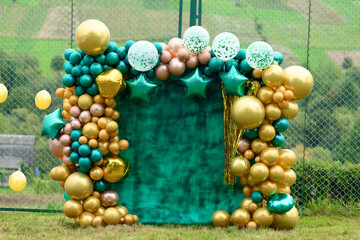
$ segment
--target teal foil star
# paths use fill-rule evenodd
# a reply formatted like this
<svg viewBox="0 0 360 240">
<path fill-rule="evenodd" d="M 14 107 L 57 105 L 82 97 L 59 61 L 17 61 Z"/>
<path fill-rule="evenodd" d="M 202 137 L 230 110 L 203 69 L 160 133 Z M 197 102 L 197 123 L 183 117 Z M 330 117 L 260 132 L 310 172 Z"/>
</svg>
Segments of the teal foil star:
<svg viewBox="0 0 360 240">
<path fill-rule="evenodd" d="M 209 86 L 209 84 L 212 80 L 211 78 L 205 77 L 201 74 L 198 68 L 189 75 L 179 79 L 185 84 L 186 90 L 186 97 L 188 98 L 197 97 L 201 98 L 206 99 L 206 91 Z"/>
<path fill-rule="evenodd" d="M 150 96 L 150 95 L 158 85 L 148 80 L 147 75 L 146 77 L 145 73 L 141 73 L 136 77 L 135 78 L 128 81 L 126 81 L 128 87 L 130 91 L 129 101 L 130 100 L 139 99 L 144 101 L 149 104 Z"/>
<path fill-rule="evenodd" d="M 249 80 L 245 76 L 240 73 L 235 66 L 232 66 L 229 72 L 222 72 L 220 73 L 220 77 L 223 82 L 225 90 L 225 94 L 228 95 L 233 95 L 244 96 L 245 94 L 245 90 L 246 82 Z"/>
<path fill-rule="evenodd" d="M 61 110 L 60 108 L 49 114 L 44 117 L 42 126 L 41 131 L 41 136 L 45 136 L 46 135 L 50 136 L 50 138 L 54 140 L 63 126 L 65 125 L 65 123 L 62 117 Z"/>
</svg>

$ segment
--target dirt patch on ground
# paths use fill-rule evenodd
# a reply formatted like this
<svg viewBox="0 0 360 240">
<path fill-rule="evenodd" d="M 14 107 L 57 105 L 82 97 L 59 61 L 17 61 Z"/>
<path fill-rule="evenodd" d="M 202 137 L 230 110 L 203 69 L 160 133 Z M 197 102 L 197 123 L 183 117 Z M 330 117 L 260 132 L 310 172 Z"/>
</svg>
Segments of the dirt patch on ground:
<svg viewBox="0 0 360 240">
<path fill-rule="evenodd" d="M 360 51 L 325 51 L 328 57 L 329 56 L 331 60 L 335 63 L 342 69 L 342 63 L 343 63 L 345 58 L 347 57 L 351 59 L 353 65 L 360 66 Z"/>
<path fill-rule="evenodd" d="M 53 203 L 63 201 L 63 197 L 59 194 L 49 195 L 18 195 L 0 194 L 0 207 L 3 208 L 20 208 L 33 207 L 37 208 L 42 207 L 42 208 L 53 205 Z"/>
</svg>

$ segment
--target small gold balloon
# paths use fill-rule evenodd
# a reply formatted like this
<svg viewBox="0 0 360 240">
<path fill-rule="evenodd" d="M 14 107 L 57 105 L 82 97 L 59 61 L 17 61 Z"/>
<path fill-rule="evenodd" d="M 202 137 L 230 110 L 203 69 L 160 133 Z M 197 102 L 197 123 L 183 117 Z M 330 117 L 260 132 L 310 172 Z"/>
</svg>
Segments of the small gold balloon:
<svg viewBox="0 0 360 240">
<path fill-rule="evenodd" d="M 299 215 L 297 210 L 295 206 L 291 209 L 291 210 L 283 214 L 274 214 L 274 220 L 272 225 L 270 226 L 276 229 L 290 229 L 294 228 L 297 224 L 299 219 Z"/>
<path fill-rule="evenodd" d="M 247 211 L 251 214 L 255 212 L 260 206 L 260 204 L 258 204 L 254 203 L 251 199 L 251 197 L 245 197 L 241 202 L 240 207 L 241 209 L 245 209 Z"/>
<path fill-rule="evenodd" d="M 272 103 L 273 99 L 274 89 L 270 87 L 266 86 L 260 88 L 257 94 L 257 98 L 265 105 Z"/>
<path fill-rule="evenodd" d="M 79 172 L 74 172 L 76 173 L 73 173 L 66 179 L 64 187 L 65 191 L 69 197 L 75 200 L 82 200 L 91 195 L 93 191 L 93 183 L 89 176 L 83 173 Z"/>
<path fill-rule="evenodd" d="M 93 227 L 104 226 L 104 217 L 102 216 L 95 216 L 92 222 L 92 225 Z"/>
<path fill-rule="evenodd" d="M 90 196 L 84 200 L 83 204 L 84 210 L 89 212 L 96 213 L 100 206 L 100 201 L 97 197 L 93 196 Z"/>
<path fill-rule="evenodd" d="M 64 204 L 63 209 L 65 215 L 70 218 L 75 218 L 79 216 L 80 216 L 83 211 L 83 207 L 80 202 L 73 200 L 69 200 Z"/>
<path fill-rule="evenodd" d="M 118 181 L 127 173 L 129 166 L 125 161 L 120 158 L 116 156 L 111 156 L 106 158 L 105 157 L 103 164 L 103 170 L 104 180 L 110 182 L 116 182 Z"/>
<path fill-rule="evenodd" d="M 121 217 L 121 216 L 119 212 L 116 208 L 112 207 L 106 209 L 103 216 L 104 218 L 105 223 L 110 225 L 114 225 L 120 223 Z"/>
<path fill-rule="evenodd" d="M 274 147 L 269 147 L 262 151 L 261 156 L 261 161 L 268 166 L 272 166 L 276 164 L 278 162 L 279 158 L 279 154 L 278 150 Z"/>
<path fill-rule="evenodd" d="M 102 155 L 106 155 L 109 151 L 108 149 L 109 145 L 109 141 L 105 141 L 105 142 L 100 141 L 99 144 L 98 148 L 99 148 L 100 151 L 101 149 Z"/>
<path fill-rule="evenodd" d="M 284 70 L 279 66 L 275 65 L 271 65 L 265 69 L 264 70 L 262 75 L 262 79 L 265 85 L 271 87 L 275 87 L 279 86 L 283 83 L 284 79 Z"/>
<path fill-rule="evenodd" d="M 83 136 L 81 136 L 78 141 L 79 141 L 80 144 L 87 144 L 88 142 L 88 141 L 87 137 Z"/>
<path fill-rule="evenodd" d="M 259 138 L 262 140 L 266 142 L 268 142 L 272 140 L 275 136 L 276 132 L 274 127 L 270 124 L 263 124 L 265 125 L 261 125 L 259 131 L 258 130 Z"/>
<path fill-rule="evenodd" d="M 237 157 L 233 159 L 232 160 L 230 164 L 230 169 L 232 173 L 236 176 L 245 176 L 249 171 L 250 167 L 250 163 L 246 158 L 242 157 Z"/>
<path fill-rule="evenodd" d="M 284 94 L 281 92 L 275 92 L 273 96 L 273 99 L 275 103 L 279 103 L 284 101 Z"/>
<path fill-rule="evenodd" d="M 249 173 L 246 177 L 247 184 L 253 187 L 261 182 L 262 181 L 256 180 L 254 180 Z"/>
<path fill-rule="evenodd" d="M 110 136 L 107 132 L 106 129 L 101 129 L 99 132 L 99 137 L 101 141 L 106 141 L 108 140 Z"/>
<path fill-rule="evenodd" d="M 267 166 L 265 164 L 261 163 L 255 163 L 250 169 L 250 176 L 256 181 L 263 181 L 268 178 L 269 174 L 269 170 Z"/>
<path fill-rule="evenodd" d="M 281 185 L 278 184 L 278 189 L 277 194 L 290 194 L 291 192 L 290 187 Z"/>
<path fill-rule="evenodd" d="M 279 181 L 278 182 L 278 183 L 283 185 L 284 186 L 289 186 L 289 187 L 293 185 L 295 183 L 296 179 L 296 173 L 291 169 L 285 169 L 284 172 L 284 177 Z"/>
<path fill-rule="evenodd" d="M 99 167 L 93 167 L 90 171 L 90 175 L 91 179 L 96 180 L 94 181 L 100 180 L 103 176 L 103 170 Z"/>
<path fill-rule="evenodd" d="M 286 118 L 288 119 L 292 119 L 297 116 L 298 110 L 298 106 L 296 102 L 292 101 L 288 101 L 289 105 L 288 107 L 281 109 L 281 116 Z"/>
<path fill-rule="evenodd" d="M 8 96 L 8 90 L 4 84 L 0 84 L 0 103 L 4 102 L 7 98 Z"/>
<path fill-rule="evenodd" d="M 95 212 L 95 216 L 103 216 L 104 212 L 105 212 L 105 208 L 102 206 L 100 206 L 98 210 Z"/>
<path fill-rule="evenodd" d="M 97 147 L 98 145 L 98 141 L 95 139 L 91 139 L 88 141 L 88 145 L 91 146 L 89 147 L 93 149 Z"/>
<path fill-rule="evenodd" d="M 56 168 L 58 167 L 53 167 L 55 168 L 52 168 L 50 172 L 50 176 L 53 180 L 57 181 L 56 174 Z"/>
<path fill-rule="evenodd" d="M 22 191 L 25 187 L 27 183 L 26 176 L 20 171 L 16 171 L 10 175 L 8 183 L 10 188 L 15 191 Z"/>
<path fill-rule="evenodd" d="M 97 124 L 92 122 L 90 122 L 85 124 L 82 130 L 82 134 L 87 138 L 90 139 L 96 139 L 98 136 L 99 132 L 99 128 Z"/>
<path fill-rule="evenodd" d="M 248 183 L 247 182 L 246 176 L 243 176 L 239 177 L 239 183 L 243 186 L 244 186 Z"/>
<path fill-rule="evenodd" d="M 137 223 L 139 219 L 137 215 L 133 215 L 134 221 L 134 223 Z"/>
<path fill-rule="evenodd" d="M 124 91 L 126 87 L 126 84 L 120 71 L 116 69 L 109 69 L 96 77 L 96 82 L 98 85 L 99 91 L 101 96 L 107 98 L 111 98 L 115 97 L 118 93 Z"/>
<path fill-rule="evenodd" d="M 252 74 L 254 78 L 261 78 L 262 76 L 263 70 L 261 69 L 254 69 L 252 72 Z"/>
<path fill-rule="evenodd" d="M 110 40 L 110 33 L 108 29 L 105 24 L 98 20 L 91 19 L 83 22 L 77 27 L 75 34 L 75 39 L 77 44 L 82 51 L 87 54 L 94 56 L 102 54 L 108 47 Z"/>
<path fill-rule="evenodd" d="M 243 188 L 243 192 L 245 196 L 250 197 L 252 192 L 252 187 L 248 185 L 245 185 Z"/>
<path fill-rule="evenodd" d="M 257 155 L 255 158 L 255 162 L 261 162 L 261 158 L 260 155 Z"/>
<path fill-rule="evenodd" d="M 244 209 L 238 209 L 234 211 L 231 217 L 231 220 L 234 225 L 240 227 L 238 228 L 242 228 L 246 226 L 250 220 L 251 218 L 249 212 Z"/>
<path fill-rule="evenodd" d="M 252 221 L 250 221 L 246 226 L 247 229 L 256 229 L 257 227 L 257 226 L 256 222 Z"/>
<path fill-rule="evenodd" d="M 279 152 L 279 160 L 277 164 L 285 169 L 291 168 L 295 164 L 296 160 L 296 156 L 294 152 L 292 150 L 286 149 L 284 149 Z"/>
<path fill-rule="evenodd" d="M 55 173 L 57 181 L 65 181 L 67 177 L 71 174 L 71 170 L 66 166 L 62 165 L 62 166 L 57 167 L 55 171 Z"/>
<path fill-rule="evenodd" d="M 250 96 L 243 96 L 234 102 L 231 108 L 231 117 L 232 119 L 239 127 L 250 130 L 256 128 L 261 124 L 265 117 L 265 110 L 263 105 L 260 100 L 259 101 L 256 97 Z"/>
<path fill-rule="evenodd" d="M 299 66 L 289 66 L 291 67 L 287 67 L 284 71 L 284 81 L 283 85 L 288 89 L 293 91 L 295 101 L 296 100 L 300 100 L 305 98 L 309 95 L 312 90 L 313 86 L 313 78 L 311 74 L 306 68 Z"/>
<path fill-rule="evenodd" d="M 61 187 L 64 188 L 65 181 L 60 181 L 58 182 Z"/>
<path fill-rule="evenodd" d="M 86 227 L 91 225 L 93 220 L 95 217 L 92 213 L 84 211 L 80 216 L 79 219 L 80 226 Z"/>
<path fill-rule="evenodd" d="M 109 149 L 110 153 L 112 153 L 114 155 L 118 155 L 120 153 L 120 149 L 119 144 L 118 142 L 111 142 L 109 145 Z"/>
<path fill-rule="evenodd" d="M 78 105 L 82 110 L 86 110 L 90 108 L 90 107 L 93 103 L 93 100 L 91 96 L 87 94 L 85 94 L 81 95 L 78 99 Z"/>
<path fill-rule="evenodd" d="M 109 190 L 107 190 L 103 191 L 100 196 L 99 200 L 100 200 L 102 206 L 107 207 L 115 207 L 119 200 L 119 197 L 116 191 L 107 189 Z"/>
<path fill-rule="evenodd" d="M 51 97 L 49 93 L 45 90 L 42 90 L 38 92 L 35 97 L 35 104 L 38 108 L 42 110 L 46 109 L 50 106 L 51 102 Z"/>
<path fill-rule="evenodd" d="M 260 153 L 264 150 L 268 147 L 268 144 L 260 139 L 261 138 L 256 138 L 258 139 L 253 140 L 251 146 L 252 150 L 257 154 L 262 154 Z"/>
<path fill-rule="evenodd" d="M 285 175 L 284 170 L 283 168 L 278 165 L 276 165 L 272 166 L 269 170 L 269 179 L 273 181 L 277 181 L 281 180 L 284 176 Z"/>
<path fill-rule="evenodd" d="M 124 223 L 128 225 L 132 225 L 134 223 L 134 219 L 133 215 L 129 214 L 127 214 L 124 218 Z"/>
<path fill-rule="evenodd" d="M 91 195 L 98 198 L 100 197 L 100 193 L 97 191 L 93 191 L 93 193 Z"/>
<path fill-rule="evenodd" d="M 250 160 L 254 158 L 255 156 L 255 154 L 253 150 L 249 149 L 245 151 L 244 154 L 243 154 L 246 159 Z"/>
<path fill-rule="evenodd" d="M 266 196 L 270 196 L 274 195 L 277 191 L 278 190 L 277 185 L 275 182 L 269 180 L 265 180 L 265 181 L 261 183 L 260 188 L 262 193 Z"/>
<path fill-rule="evenodd" d="M 109 121 L 106 125 L 106 131 L 109 133 L 113 133 L 117 131 L 119 126 L 118 126 L 117 122 L 113 121 Z"/>
<path fill-rule="evenodd" d="M 231 220 L 229 213 L 226 213 L 228 212 L 221 210 L 219 210 L 215 212 L 212 217 L 212 222 L 215 227 L 225 227 L 230 226 L 230 218 Z"/>
<path fill-rule="evenodd" d="M 282 112 L 281 111 L 280 106 L 279 108 L 278 104 L 272 103 L 270 104 L 268 104 L 265 108 L 265 113 L 266 119 L 271 120 L 269 121 L 274 121 L 280 118 Z"/>
<path fill-rule="evenodd" d="M 262 207 L 262 208 L 257 209 L 254 213 L 252 218 L 255 223 L 259 226 L 269 227 L 273 222 L 274 220 L 274 215 L 266 208 Z"/>
<path fill-rule="evenodd" d="M 126 150 L 129 146 L 129 142 L 125 139 L 123 139 L 119 141 L 119 145 L 121 150 Z"/>
<path fill-rule="evenodd" d="M 129 213 L 128 209 L 124 206 L 116 206 L 116 210 L 117 208 L 120 213 L 122 218 L 126 216 L 125 215 L 129 214 Z"/>
</svg>

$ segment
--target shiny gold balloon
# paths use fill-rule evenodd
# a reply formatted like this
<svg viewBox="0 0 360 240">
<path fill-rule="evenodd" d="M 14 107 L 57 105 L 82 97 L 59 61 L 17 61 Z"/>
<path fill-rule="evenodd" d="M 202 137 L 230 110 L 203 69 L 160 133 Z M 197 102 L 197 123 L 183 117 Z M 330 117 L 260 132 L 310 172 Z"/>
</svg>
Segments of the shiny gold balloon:
<svg viewBox="0 0 360 240">
<path fill-rule="evenodd" d="M 240 227 L 238 228 L 242 228 L 246 226 L 250 220 L 251 218 L 249 212 L 244 209 L 238 209 L 234 211 L 231 217 L 231 220 L 234 225 Z"/>
<path fill-rule="evenodd" d="M 227 212 L 222 210 L 219 210 L 215 212 L 212 217 L 212 222 L 215 227 L 225 227 L 230 226 L 230 216 Z"/>
<path fill-rule="evenodd" d="M 277 182 L 280 184 L 284 186 L 289 186 L 289 187 L 293 185 L 295 183 L 296 179 L 296 173 L 291 169 L 285 169 L 284 172 L 284 177 L 279 181 Z"/>
<path fill-rule="evenodd" d="M 55 175 L 56 171 L 56 168 L 58 167 L 53 167 L 55 168 L 52 168 L 50 172 L 50 176 L 53 180 L 57 181 L 56 174 Z"/>
<path fill-rule="evenodd" d="M 244 154 L 243 154 L 246 159 L 250 160 L 254 158 L 255 156 L 255 154 L 253 150 L 249 149 L 245 151 Z"/>
<path fill-rule="evenodd" d="M 91 225 L 93 220 L 95 217 L 92 213 L 84 211 L 80 216 L 79 219 L 80 226 L 86 227 Z"/>
<path fill-rule="evenodd" d="M 278 104 L 272 103 L 270 104 L 268 104 L 265 108 L 265 113 L 266 119 L 271 120 L 269 121 L 274 121 L 280 118 L 282 112 L 281 111 L 280 106 L 279 108 Z"/>
<path fill-rule="evenodd" d="M 291 210 L 283 214 L 274 214 L 274 220 L 272 225 L 270 226 L 276 229 L 290 229 L 294 228 L 297 224 L 299 219 L 299 215 L 297 210 L 295 206 L 291 209 Z"/>
<path fill-rule="evenodd" d="M 135 223 L 137 223 L 139 219 L 138 216 L 134 215 L 133 214 L 134 222 Z"/>
<path fill-rule="evenodd" d="M 270 147 L 268 148 L 267 148 L 261 152 L 261 161 L 268 166 L 272 166 L 276 164 L 278 162 L 279 158 L 279 151 L 274 147 Z"/>
<path fill-rule="evenodd" d="M 8 96 L 8 91 L 5 85 L 4 84 L 0 84 L 0 103 L 4 102 L 7 98 Z"/>
<path fill-rule="evenodd" d="M 105 208 L 102 206 L 100 206 L 98 210 L 95 212 L 95 216 L 103 216 L 104 212 L 105 212 Z"/>
<path fill-rule="evenodd" d="M 245 185 L 243 188 L 243 192 L 245 196 L 250 197 L 252 192 L 252 187 L 248 185 Z"/>
<path fill-rule="evenodd" d="M 134 215 L 129 214 L 125 216 L 124 219 L 124 223 L 128 225 L 132 225 L 135 221 L 134 217 L 132 216 Z"/>
<path fill-rule="evenodd" d="M 237 157 L 233 159 L 232 160 L 230 164 L 230 169 L 232 173 L 236 176 L 245 176 L 249 171 L 250 167 L 250 163 L 246 158 L 242 157 Z"/>
<path fill-rule="evenodd" d="M 108 149 L 109 145 L 109 141 L 105 141 L 105 142 L 100 141 L 99 144 L 98 148 L 100 149 L 98 150 L 101 150 L 103 156 L 107 154 L 109 152 Z"/>
<path fill-rule="evenodd" d="M 290 187 L 281 185 L 278 185 L 278 189 L 277 194 L 290 194 L 291 192 Z"/>
<path fill-rule="evenodd" d="M 75 39 L 77 44 L 82 51 L 87 54 L 94 56 L 102 54 L 108 47 L 110 40 L 110 33 L 108 29 L 105 24 L 98 20 L 91 19 L 83 22 L 77 27 L 75 35 Z"/>
<path fill-rule="evenodd" d="M 289 105 L 288 107 L 281 109 L 281 116 L 286 118 L 288 119 L 292 119 L 297 116 L 298 111 L 298 107 L 297 103 L 296 103 L 293 101 L 288 101 Z"/>
<path fill-rule="evenodd" d="M 273 99 L 274 89 L 270 87 L 266 86 L 264 86 L 260 88 L 257 94 L 257 98 L 265 105 L 272 103 Z"/>
<path fill-rule="evenodd" d="M 90 139 L 96 139 L 98 136 L 99 132 L 99 128 L 97 124 L 92 122 L 90 122 L 85 124 L 82 130 L 82 134 L 87 138 Z"/>
<path fill-rule="evenodd" d="M 115 97 L 118 93 L 124 91 L 126 87 L 126 84 L 122 74 L 119 70 L 115 69 L 109 69 L 96 77 L 96 82 L 98 85 L 99 90 L 102 97 L 111 98 Z"/>
<path fill-rule="evenodd" d="M 10 188 L 15 191 L 22 191 L 25 187 L 27 183 L 26 176 L 20 171 L 16 171 L 10 175 L 8 183 Z"/>
<path fill-rule="evenodd" d="M 90 196 L 84 200 L 83 204 L 84 210 L 90 212 L 94 213 L 97 212 L 100 206 L 100 201 L 97 197 L 93 196 Z"/>
<path fill-rule="evenodd" d="M 279 160 L 277 164 L 285 169 L 291 168 L 295 164 L 296 160 L 296 156 L 294 152 L 292 150 L 286 149 L 284 149 L 279 152 Z"/>
<path fill-rule="evenodd" d="M 65 181 L 67 177 L 71 174 L 71 170 L 66 166 L 62 165 L 62 166 L 57 167 L 55 171 L 55 174 L 57 181 Z"/>
<path fill-rule="evenodd" d="M 116 156 L 111 156 L 104 159 L 103 168 L 102 167 L 103 170 L 104 180 L 110 182 L 116 182 L 120 180 L 127 172 L 129 167 L 129 165 L 125 163 L 125 161 L 120 158 Z"/>
<path fill-rule="evenodd" d="M 251 197 L 245 197 L 241 202 L 240 207 L 241 209 L 245 209 L 246 210 L 251 214 L 253 214 L 260 206 L 260 204 L 258 204 L 254 203 L 251 199 Z"/>
<path fill-rule="evenodd" d="M 102 216 L 95 216 L 92 222 L 92 226 L 95 227 L 102 226 L 106 225 L 104 223 L 104 217 Z"/>
<path fill-rule="evenodd" d="M 262 182 L 260 186 L 261 191 L 263 194 L 263 195 L 267 196 L 271 196 L 275 194 L 277 192 L 278 188 L 276 183 L 272 181 L 268 180 L 267 180 L 263 182 Z"/>
<path fill-rule="evenodd" d="M 231 117 L 234 122 L 240 127 L 248 130 L 256 128 L 261 124 L 265 117 L 265 110 L 263 105 L 260 100 L 259 101 L 256 97 L 250 96 L 243 96 L 234 102 L 231 108 Z"/>
<path fill-rule="evenodd" d="M 111 142 L 109 145 L 109 149 L 110 153 L 114 155 L 118 155 L 120 152 L 120 150 L 119 143 L 115 142 Z"/>
<path fill-rule="evenodd" d="M 259 226 L 269 227 L 273 222 L 274 220 L 274 215 L 266 208 L 262 207 L 262 208 L 257 209 L 254 213 L 252 218 L 255 223 Z"/>
<path fill-rule="evenodd" d="M 116 191 L 112 190 L 106 190 L 102 192 L 99 199 L 101 203 L 102 206 L 107 207 L 115 207 L 119 200 L 119 197 Z"/>
<path fill-rule="evenodd" d="M 121 217 L 121 216 L 119 212 L 116 208 L 112 207 L 106 209 L 103 216 L 104 218 L 105 223 L 110 225 L 114 225 L 120 223 Z"/>
<path fill-rule="evenodd" d="M 247 182 L 246 176 L 243 176 L 239 177 L 239 183 L 243 186 L 244 186 L 248 183 Z"/>
<path fill-rule="evenodd" d="M 250 176 L 256 181 L 263 181 L 268 178 L 269 174 L 269 169 L 265 164 L 261 163 L 255 163 L 250 169 Z"/>
<path fill-rule="evenodd" d="M 116 206 L 116 210 L 117 208 L 120 213 L 122 218 L 126 216 L 125 215 L 129 214 L 129 213 L 128 209 L 124 206 Z"/>
<path fill-rule="evenodd" d="M 93 193 L 91 195 L 98 198 L 100 197 L 100 192 L 96 191 L 93 191 Z"/>
<path fill-rule="evenodd" d="M 79 172 L 74 172 L 76 173 L 73 173 L 66 179 L 64 188 L 67 195 L 71 198 L 75 200 L 82 200 L 86 198 L 92 194 L 93 190 L 93 183 L 89 176 L 83 173 Z"/>
<path fill-rule="evenodd" d="M 90 174 L 89 172 L 91 179 L 92 179 L 96 181 L 101 179 L 103 176 L 103 170 L 99 167 L 94 167 L 90 170 Z"/>
<path fill-rule="evenodd" d="M 79 216 L 80 216 L 83 211 L 83 207 L 80 202 L 73 200 L 68 200 L 64 205 L 63 210 L 65 215 L 70 218 L 75 218 Z"/>
<path fill-rule="evenodd" d="M 264 150 L 268 147 L 268 144 L 260 139 L 261 138 L 256 138 L 258 139 L 253 140 L 251 146 L 252 150 L 257 154 L 262 154 L 260 153 Z"/>
<path fill-rule="evenodd" d="M 305 98 L 309 95 L 312 90 L 313 86 L 313 78 L 311 74 L 306 68 L 299 66 L 289 66 L 291 67 L 287 67 L 284 71 L 284 81 L 283 85 L 288 89 L 293 91 L 295 100 L 300 100 Z"/>
<path fill-rule="evenodd" d="M 275 65 L 271 65 L 265 69 L 264 70 L 262 75 L 262 79 L 265 85 L 271 87 L 275 87 L 279 86 L 283 83 L 284 79 L 284 70 L 279 66 Z"/>
<path fill-rule="evenodd" d="M 269 179 L 273 181 L 277 181 L 281 180 L 284 176 L 285 175 L 284 170 L 283 168 L 278 165 L 273 165 L 275 166 L 270 167 L 269 172 Z"/>
<path fill-rule="evenodd" d="M 50 106 L 51 102 L 51 97 L 49 93 L 45 90 L 42 90 L 38 92 L 35 97 L 35 104 L 38 108 L 42 110 L 46 109 Z"/>
<path fill-rule="evenodd" d="M 263 124 L 262 126 L 261 124 L 259 131 L 258 130 L 259 138 L 262 140 L 266 142 L 268 142 L 272 140 L 275 136 L 276 132 L 274 127 L 270 124 Z"/>
<path fill-rule="evenodd" d="M 253 187 L 261 182 L 262 181 L 256 180 L 254 180 L 249 173 L 246 177 L 246 180 L 248 185 Z"/>
<path fill-rule="evenodd" d="M 257 226 L 256 222 L 252 221 L 250 221 L 246 226 L 247 229 L 256 229 L 257 227 Z"/>
<path fill-rule="evenodd" d="M 93 103 L 93 99 L 90 95 L 86 94 L 81 95 L 78 99 L 78 105 L 80 109 L 85 110 L 89 109 Z"/>
</svg>

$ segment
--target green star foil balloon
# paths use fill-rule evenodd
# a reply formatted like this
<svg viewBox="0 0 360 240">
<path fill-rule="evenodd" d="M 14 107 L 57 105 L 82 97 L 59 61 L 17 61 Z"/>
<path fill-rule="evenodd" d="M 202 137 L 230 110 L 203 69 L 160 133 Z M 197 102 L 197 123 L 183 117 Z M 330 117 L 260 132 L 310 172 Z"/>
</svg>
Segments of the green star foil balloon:
<svg viewBox="0 0 360 240">
<path fill-rule="evenodd" d="M 229 72 L 222 72 L 220 73 L 220 77 L 223 82 L 225 90 L 225 94 L 228 95 L 233 95 L 244 96 L 245 94 L 245 88 L 246 82 L 249 80 L 245 76 L 240 73 L 235 66 L 232 66 Z"/>
<path fill-rule="evenodd" d="M 208 31 L 204 28 L 200 26 L 192 26 L 186 30 L 183 36 L 184 45 L 186 49 L 193 53 L 198 53 L 203 51 L 208 46 L 210 41 L 210 37 Z"/>
<path fill-rule="evenodd" d="M 214 40 L 213 39 L 212 49 L 215 55 L 219 58 L 224 61 L 226 61 L 235 57 L 238 53 L 240 49 L 240 44 L 238 39 L 234 34 L 227 32 L 223 32 L 216 36 Z"/>
<path fill-rule="evenodd" d="M 206 91 L 209 85 L 209 83 L 213 80 L 210 78 L 204 77 L 200 72 L 200 71 L 197 67 L 196 70 L 191 73 L 191 74 L 180 79 L 184 84 L 186 88 L 186 98 L 197 97 L 205 99 L 206 99 Z"/>
<path fill-rule="evenodd" d="M 148 79 L 145 73 L 141 73 L 136 77 L 135 78 L 128 81 L 126 81 L 126 83 L 130 91 L 129 101 L 130 100 L 139 99 L 149 103 L 150 97 L 150 95 L 158 85 L 148 80 Z"/>
<path fill-rule="evenodd" d="M 253 43 L 247 48 L 246 53 L 246 59 L 248 63 L 252 68 L 259 69 L 264 69 L 271 65 L 274 59 L 273 50 L 271 46 L 265 42 L 261 41 L 258 41 Z"/>
<path fill-rule="evenodd" d="M 267 205 L 268 209 L 272 212 L 279 214 L 283 214 L 289 211 L 293 208 L 294 204 L 294 199 L 288 194 L 275 194 L 277 195 L 272 196 L 268 202 Z"/>
<path fill-rule="evenodd" d="M 139 41 L 135 43 L 129 48 L 128 55 L 128 60 L 131 66 L 138 71 L 143 72 L 148 71 L 155 67 L 158 61 L 158 52 L 155 46 L 151 43 L 147 41 Z"/>
<path fill-rule="evenodd" d="M 62 117 L 61 110 L 60 108 L 49 114 L 44 117 L 42 126 L 41 131 L 41 136 L 45 136 L 46 135 L 50 136 L 51 139 L 54 140 L 61 129 L 65 124 L 65 123 Z"/>
</svg>

